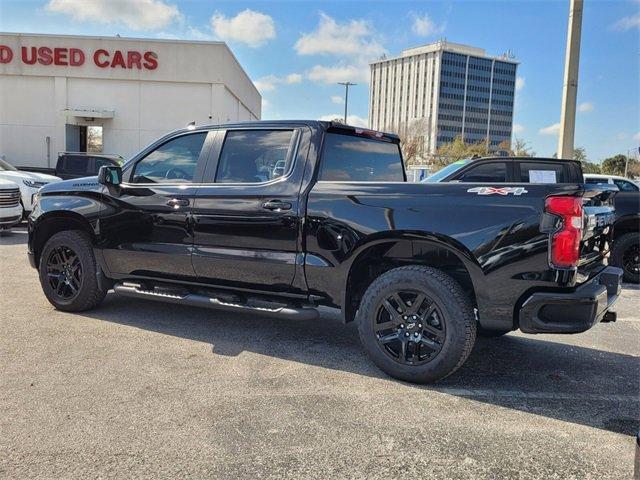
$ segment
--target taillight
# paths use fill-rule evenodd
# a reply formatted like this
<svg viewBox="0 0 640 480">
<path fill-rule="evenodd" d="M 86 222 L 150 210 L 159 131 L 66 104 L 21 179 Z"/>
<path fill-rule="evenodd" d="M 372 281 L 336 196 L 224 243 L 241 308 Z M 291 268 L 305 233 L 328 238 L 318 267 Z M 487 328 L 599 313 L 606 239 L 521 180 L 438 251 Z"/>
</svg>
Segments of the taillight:
<svg viewBox="0 0 640 480">
<path fill-rule="evenodd" d="M 549 213 L 558 216 L 562 218 L 562 224 L 559 230 L 551 234 L 551 246 L 550 259 L 553 266 L 564 268 L 577 266 L 580 250 L 580 244 L 582 236 L 583 212 L 582 197 L 560 196 L 551 196 L 546 199 L 545 204 L 545 210 Z"/>
</svg>

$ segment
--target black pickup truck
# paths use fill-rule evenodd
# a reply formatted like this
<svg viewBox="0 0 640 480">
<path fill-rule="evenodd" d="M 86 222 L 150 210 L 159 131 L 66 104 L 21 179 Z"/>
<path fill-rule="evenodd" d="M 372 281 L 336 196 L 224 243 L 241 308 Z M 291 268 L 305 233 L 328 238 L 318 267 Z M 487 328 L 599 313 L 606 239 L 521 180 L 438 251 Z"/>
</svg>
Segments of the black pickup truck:
<svg viewBox="0 0 640 480">
<path fill-rule="evenodd" d="M 292 318 L 317 319 L 319 305 L 340 308 L 345 322 L 357 321 L 363 346 L 373 361 L 389 375 L 412 382 L 433 382 L 450 374 L 463 364 L 473 347 L 477 331 L 494 336 L 518 329 L 527 333 L 575 333 L 585 331 L 600 321 L 616 320 L 610 307 L 620 294 L 621 270 L 606 265 L 613 215 L 614 187 L 576 183 L 535 184 L 449 183 L 425 184 L 407 183 L 397 136 L 327 122 L 309 121 L 282 121 L 202 127 L 176 131 L 158 140 L 121 167 L 103 167 L 97 177 L 71 180 L 45 186 L 40 191 L 29 224 L 28 256 L 38 272 L 45 296 L 59 310 L 80 311 L 96 307 L 111 288 L 118 295 Z"/>
<path fill-rule="evenodd" d="M 58 157 L 55 168 L 25 167 L 19 167 L 19 170 L 37 173 L 43 173 L 56 176 L 65 180 L 84 177 L 97 174 L 101 166 L 117 166 L 122 165 L 123 161 L 122 157 L 118 155 L 78 152 L 61 152 Z"/>
</svg>

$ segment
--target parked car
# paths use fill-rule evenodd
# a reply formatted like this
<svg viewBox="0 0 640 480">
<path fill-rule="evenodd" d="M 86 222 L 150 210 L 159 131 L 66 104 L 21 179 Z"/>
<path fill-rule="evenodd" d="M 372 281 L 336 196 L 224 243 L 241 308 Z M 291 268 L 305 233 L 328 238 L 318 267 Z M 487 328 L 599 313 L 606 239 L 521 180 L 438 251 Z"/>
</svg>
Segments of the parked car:
<svg viewBox="0 0 640 480">
<path fill-rule="evenodd" d="M 589 184 L 597 184 L 616 185 L 620 191 L 616 196 L 615 202 L 616 214 L 614 225 L 614 240 L 611 253 L 610 264 L 624 269 L 624 279 L 629 282 L 640 283 L 640 188 L 636 182 L 620 176 L 591 174 L 584 174 L 585 182 Z"/>
<path fill-rule="evenodd" d="M 444 167 L 422 181 L 426 183 L 449 182 L 464 182 L 468 183 L 477 182 L 508 183 L 584 183 L 581 162 L 572 160 L 560 160 L 551 158 L 529 157 L 501 157 L 481 157 L 461 160 Z"/>
<path fill-rule="evenodd" d="M 616 188 L 604 185 L 529 183 L 504 185 L 491 180 L 471 184 L 447 183 L 424 184 L 407 182 L 397 136 L 328 122 L 310 121 L 279 121 L 202 127 L 175 131 L 147 147 L 123 166 L 102 166 L 98 177 L 47 185 L 38 193 L 35 210 L 29 218 L 28 255 L 32 266 L 37 268 L 44 294 L 57 310 L 81 311 L 97 307 L 111 288 L 117 295 L 253 313 L 258 321 L 260 316 L 318 319 L 317 305 L 339 308 L 345 322 L 356 321 L 364 349 L 379 368 L 393 376 L 410 382 L 432 382 L 451 374 L 463 364 L 474 346 L 477 326 L 500 335 L 519 328 L 524 333 L 576 333 L 616 318 L 610 308 L 620 294 L 622 270 L 606 265 L 607 245 L 611 238 Z M 265 167 L 271 178 L 262 179 L 256 174 Z M 278 161 L 286 162 L 281 174 Z"/>
<path fill-rule="evenodd" d="M 22 221 L 22 208 L 20 204 L 20 189 L 16 183 L 0 178 L 0 230 L 9 229 Z"/>
<path fill-rule="evenodd" d="M 40 188 L 45 185 L 52 182 L 60 181 L 61 179 L 55 176 L 41 173 L 30 172 L 19 170 L 4 160 L 0 158 L 0 179 L 8 180 L 15 183 L 20 189 L 21 216 L 26 217 L 31 212 L 32 208 L 33 197 Z"/>
<path fill-rule="evenodd" d="M 101 166 L 121 166 L 124 162 L 123 157 L 116 155 L 76 152 L 63 152 L 59 154 L 55 169 L 34 167 L 19 167 L 24 171 L 44 173 L 57 176 L 63 179 L 71 179 L 97 175 L 98 171 Z"/>
</svg>

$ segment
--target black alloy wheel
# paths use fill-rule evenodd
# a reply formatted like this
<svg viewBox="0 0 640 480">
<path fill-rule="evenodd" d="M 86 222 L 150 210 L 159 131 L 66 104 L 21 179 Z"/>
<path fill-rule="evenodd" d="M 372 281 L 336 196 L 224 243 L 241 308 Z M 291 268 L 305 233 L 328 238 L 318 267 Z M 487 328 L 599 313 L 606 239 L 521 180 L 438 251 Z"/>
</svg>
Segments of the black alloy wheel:
<svg viewBox="0 0 640 480">
<path fill-rule="evenodd" d="M 433 299 L 423 293 L 412 290 L 399 290 L 384 298 L 379 304 L 374 321 L 374 328 L 378 344 L 383 351 L 396 362 L 406 365 L 420 365 L 432 361 L 442 349 L 446 336 L 446 323 L 442 312 Z"/>
<path fill-rule="evenodd" d="M 623 268 L 629 276 L 636 276 L 640 275 L 640 243 L 636 243 L 625 250 L 623 254 Z"/>
<path fill-rule="evenodd" d="M 636 283 L 640 283 L 640 234 L 636 231 L 622 234 L 614 240 L 609 261 L 609 264 L 623 269 L 623 280 L 627 282 Z"/>
<path fill-rule="evenodd" d="M 75 251 L 66 246 L 58 246 L 49 253 L 46 264 L 48 281 L 51 288 L 60 299 L 66 300 L 70 300 L 77 296 L 83 284 L 83 274 L 82 265 L 78 256 Z"/>
</svg>

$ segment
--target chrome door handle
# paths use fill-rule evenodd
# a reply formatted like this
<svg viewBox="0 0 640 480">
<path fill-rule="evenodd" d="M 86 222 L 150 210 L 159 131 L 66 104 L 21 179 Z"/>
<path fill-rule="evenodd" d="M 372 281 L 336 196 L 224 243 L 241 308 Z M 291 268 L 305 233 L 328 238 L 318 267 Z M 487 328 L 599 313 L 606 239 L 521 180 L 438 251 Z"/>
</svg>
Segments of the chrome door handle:
<svg viewBox="0 0 640 480">
<path fill-rule="evenodd" d="M 176 208 L 188 206 L 189 204 L 190 203 L 188 199 L 181 199 L 173 198 L 175 199 L 171 199 L 166 202 L 166 205 Z"/>
<path fill-rule="evenodd" d="M 262 206 L 263 208 L 274 211 L 283 211 L 292 209 L 292 204 L 288 202 L 284 202 L 279 200 L 272 200 L 263 203 Z"/>
</svg>

